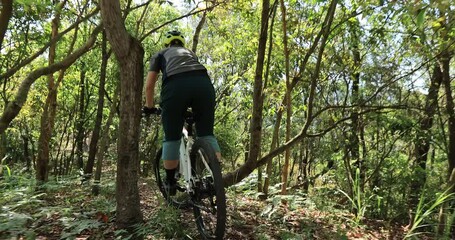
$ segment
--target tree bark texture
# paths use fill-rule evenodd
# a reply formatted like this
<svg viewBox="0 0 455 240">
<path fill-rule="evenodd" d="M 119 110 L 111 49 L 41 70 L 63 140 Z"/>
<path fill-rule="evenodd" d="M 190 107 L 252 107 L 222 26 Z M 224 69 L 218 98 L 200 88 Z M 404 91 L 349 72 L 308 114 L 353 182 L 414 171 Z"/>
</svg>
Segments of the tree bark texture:
<svg viewBox="0 0 455 240">
<path fill-rule="evenodd" d="M 75 127 L 77 132 L 75 141 L 76 149 L 76 162 L 78 169 L 83 169 L 84 164 L 83 159 L 84 148 L 85 128 L 85 109 L 86 103 L 85 105 L 86 79 L 86 73 L 85 64 L 83 61 L 81 64 L 80 71 L 79 94 L 79 101 L 78 116 Z"/>
<path fill-rule="evenodd" d="M 269 73 L 270 67 L 271 57 L 273 46 L 273 31 L 276 13 L 277 5 L 277 1 L 272 7 L 272 17 L 270 25 L 269 36 L 267 60 L 267 65 L 266 72 L 265 76 L 264 89 L 267 89 L 268 85 Z M 277 119 L 275 122 L 271 145 L 270 146 L 270 150 L 274 150 L 277 146 L 278 140 L 278 132 L 281 124 L 282 112 L 281 104 L 280 106 L 277 106 Z M 266 175 L 264 178 L 264 183 L 261 190 L 267 197 L 268 195 L 268 191 L 270 183 L 270 176 L 272 176 L 272 171 L 273 163 L 270 159 L 266 165 Z"/>
<path fill-rule="evenodd" d="M 455 167 L 455 110 L 455 106 L 453 96 L 453 92 L 451 87 L 450 68 L 450 62 L 451 56 L 447 53 L 443 55 L 443 56 L 440 62 L 442 73 L 442 77 L 445 89 L 446 101 L 446 110 L 448 118 L 448 135 L 449 139 L 448 146 L 448 167 L 449 165 L 448 174 L 448 179 L 452 171 Z"/>
<path fill-rule="evenodd" d="M 453 30 L 453 16 L 454 11 L 450 9 L 445 9 L 439 8 L 440 19 L 444 19 L 442 24 L 443 28 L 438 32 L 443 40 L 442 49 L 443 49 L 438 58 L 438 63 L 441 69 L 442 83 L 444 87 L 446 100 L 446 107 L 448 130 L 447 157 L 448 161 L 448 170 L 447 175 L 449 192 L 447 194 L 451 194 L 455 192 L 455 108 L 455 103 L 454 103 L 450 72 L 450 62 L 453 57 L 454 49 L 448 44 L 453 42 L 454 38 L 450 33 L 451 25 Z M 442 234 L 446 226 L 450 221 L 454 213 L 454 201 L 453 200 L 443 204 L 439 217 L 438 235 Z M 449 229 L 451 239 L 455 239 L 455 228 L 452 223 Z"/>
<path fill-rule="evenodd" d="M 285 70 L 286 92 L 285 96 L 286 102 L 286 136 L 285 138 L 286 142 L 289 141 L 291 134 L 291 125 L 292 105 L 291 101 L 292 87 L 290 82 L 289 51 L 288 46 L 287 31 L 286 12 L 286 8 L 284 0 L 280 0 L 280 6 L 282 14 L 283 45 L 284 47 L 283 51 L 285 58 Z M 282 177 L 281 194 L 286 194 L 287 192 L 289 169 L 290 158 L 291 152 L 291 148 L 287 148 L 285 151 L 285 157 L 282 172 Z"/>
<path fill-rule="evenodd" d="M 64 68 L 59 72 L 59 76 L 57 82 L 55 80 L 54 73 L 48 74 L 48 93 L 41 118 L 40 129 L 40 135 L 38 143 L 37 170 L 37 175 L 36 179 L 39 181 L 47 181 L 49 172 L 50 152 L 50 141 L 52 137 L 54 126 L 57 107 L 57 91 L 59 83 L 61 82 L 64 76 L 66 68 Z M 65 0 L 57 4 L 55 16 L 52 22 L 52 31 L 50 40 L 55 39 L 59 32 L 60 18 L 60 13 L 67 1 Z M 49 50 L 49 66 L 55 63 L 57 42 L 51 44 Z M 75 33 L 68 55 L 72 52 L 77 36 Z M 75 32 L 77 33 L 77 28 Z"/>
<path fill-rule="evenodd" d="M 448 185 L 450 189 L 449 193 L 455 193 L 455 175 L 454 177 L 455 169 L 455 106 L 453 96 L 453 92 L 451 87 L 450 66 L 450 60 L 452 57 L 451 53 L 447 51 L 444 51 L 440 60 L 440 62 L 442 73 L 442 77 L 446 95 L 446 109 L 448 120 L 448 151 L 447 155 L 448 159 L 448 172 L 447 179 Z M 441 225 L 445 225 L 449 222 L 449 218 L 453 213 L 453 208 L 454 202 L 453 199 L 450 203 L 448 202 L 444 204 L 445 208 L 443 210 L 444 214 L 440 214 L 444 216 L 439 223 L 441 227 Z M 455 227 L 452 225 L 450 228 L 451 239 L 455 239 Z"/>
<path fill-rule="evenodd" d="M 94 185 L 91 192 L 95 195 L 99 194 L 102 169 L 102 167 L 104 160 L 104 155 L 108 147 L 109 142 L 110 128 L 112 124 L 114 116 L 117 112 L 117 108 L 119 95 L 119 85 L 117 82 L 117 86 L 114 93 L 110 110 L 108 118 L 103 129 L 101 138 L 99 146 L 96 157 L 97 159 L 95 172 L 94 179 Z"/>
<path fill-rule="evenodd" d="M 55 81 L 54 74 L 52 73 L 48 75 L 48 93 L 41 118 L 40 127 L 40 134 L 38 144 L 37 168 L 36 171 L 36 180 L 39 182 L 44 182 L 48 180 L 49 164 L 50 138 L 51 140 L 54 118 L 51 119 L 52 112 L 52 108 L 56 107 L 56 97 Z M 60 10 L 63 5 L 60 5 L 57 9 L 54 19 L 52 21 L 52 26 L 51 39 L 55 38 L 58 34 L 58 29 L 60 22 Z M 49 58 L 48 60 L 49 66 L 54 64 L 56 52 L 56 43 L 50 45 L 49 52 Z"/>
<path fill-rule="evenodd" d="M 1 0 L 2 10 L 1 8 L 0 19 L 0 51 L 2 48 L 2 43 L 8 27 L 9 21 L 12 15 L 13 9 L 13 1 L 11 0 Z"/>
<path fill-rule="evenodd" d="M 200 33 L 204 24 L 205 24 L 206 19 L 207 11 L 204 11 L 200 21 L 199 22 L 197 26 L 194 34 L 193 39 L 192 51 L 195 53 L 196 53 L 199 40 Z"/>
<path fill-rule="evenodd" d="M 419 121 L 419 129 L 420 133 L 416 140 L 414 153 L 415 157 L 413 169 L 414 173 L 413 172 L 414 179 L 411 183 L 410 190 L 409 209 L 415 209 L 419 201 L 420 194 L 426 181 L 426 165 L 430 148 L 431 138 L 431 130 L 438 105 L 438 93 L 442 80 L 442 73 L 439 64 L 435 64 L 432 75 L 430 79 L 430 85 L 425 102 L 425 110 L 422 117 Z"/>
<path fill-rule="evenodd" d="M 143 63 L 144 51 L 139 41 L 131 36 L 126 30 L 121 14 L 120 4 L 119 1 L 107 0 L 100 0 L 101 14 L 107 37 L 111 45 L 111 47 L 119 63 L 120 69 L 120 116 L 119 135 L 117 151 L 118 153 L 116 187 L 117 213 L 116 223 L 119 228 L 127 228 L 142 222 L 143 218 L 140 210 L 139 193 L 137 182 L 140 169 L 139 164 L 139 155 L 140 111 L 142 103 L 141 99 L 142 93 L 144 73 L 143 75 Z"/>
<path fill-rule="evenodd" d="M 350 171 L 347 172 L 349 184 L 349 194 L 355 194 L 353 190 L 357 188 L 356 183 L 360 186 L 362 192 L 364 189 L 364 183 L 366 171 L 365 163 L 360 154 L 360 137 L 362 130 L 360 113 L 361 109 L 360 84 L 361 57 L 360 48 L 360 36 L 361 32 L 358 20 L 357 19 L 353 22 L 349 22 L 349 33 L 351 37 L 352 59 L 353 63 L 351 68 L 350 77 L 352 81 L 350 102 L 353 107 L 350 114 L 351 122 L 350 130 L 347 134 L 348 144 L 347 142 L 346 156 L 347 158 L 345 164 L 351 165 L 344 167 Z M 354 214 L 357 214 L 358 210 L 354 208 Z M 357 169 L 359 170 L 359 174 L 357 174 Z"/>
<path fill-rule="evenodd" d="M 21 135 L 23 142 L 24 160 L 26 164 L 26 171 L 30 171 L 31 169 L 31 157 L 29 149 L 29 144 L 30 140 L 29 139 L 29 135 L 27 131 L 26 130 L 25 134 Z"/>
<path fill-rule="evenodd" d="M 100 79 L 98 91 L 98 97 L 97 110 L 94 129 L 93 130 L 89 147 L 89 153 L 86 166 L 84 170 L 84 174 L 90 177 L 93 172 L 94 162 L 95 164 L 95 158 L 97 151 L 98 142 L 100 135 L 103 114 L 105 86 L 106 76 L 106 72 L 109 56 L 107 49 L 107 42 L 105 32 L 103 32 L 102 49 L 102 59 L 100 73 Z"/>
<path fill-rule="evenodd" d="M 63 175 L 67 172 L 65 168 L 64 159 L 67 157 L 66 152 L 64 149 L 68 149 L 69 143 L 69 138 L 70 134 L 68 132 L 69 127 L 72 120 L 72 119 L 69 115 L 65 122 L 60 130 L 59 128 L 60 136 L 60 138 L 58 146 L 57 153 L 55 158 L 54 173 L 55 176 Z"/>
</svg>

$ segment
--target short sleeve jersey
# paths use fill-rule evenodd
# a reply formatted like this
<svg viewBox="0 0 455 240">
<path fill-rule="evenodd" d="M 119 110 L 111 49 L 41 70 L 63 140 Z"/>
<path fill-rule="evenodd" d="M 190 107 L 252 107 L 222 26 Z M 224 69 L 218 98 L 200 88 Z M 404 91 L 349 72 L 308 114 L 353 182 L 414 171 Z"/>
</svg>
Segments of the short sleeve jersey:
<svg viewBox="0 0 455 240">
<path fill-rule="evenodd" d="M 190 50 L 183 47 L 177 46 L 173 46 L 164 49 L 160 51 L 151 57 L 150 62 L 149 71 L 154 71 L 159 72 L 160 70 L 163 74 L 163 80 L 173 75 L 180 73 L 188 72 L 198 70 L 207 70 L 198 60 L 197 56 Z"/>
</svg>

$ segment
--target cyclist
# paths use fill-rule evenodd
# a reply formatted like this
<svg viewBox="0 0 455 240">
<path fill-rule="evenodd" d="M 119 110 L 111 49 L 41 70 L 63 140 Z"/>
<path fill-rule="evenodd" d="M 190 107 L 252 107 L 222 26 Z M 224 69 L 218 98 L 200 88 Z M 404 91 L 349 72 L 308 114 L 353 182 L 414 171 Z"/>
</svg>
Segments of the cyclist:
<svg viewBox="0 0 455 240">
<path fill-rule="evenodd" d="M 160 106 L 162 110 L 161 116 L 164 133 L 164 137 L 162 157 L 166 171 L 166 179 L 164 182 L 165 190 L 171 195 L 176 195 L 176 182 L 175 175 L 178 165 L 180 141 L 184 122 L 183 115 L 190 106 L 193 112 L 194 119 L 196 126 L 196 133 L 198 138 L 202 138 L 209 142 L 214 149 L 219 160 L 221 159 L 220 147 L 213 133 L 215 105 L 215 91 L 206 69 L 198 60 L 197 56 L 190 50 L 185 47 L 185 42 L 184 37 L 179 31 L 175 30 L 166 33 L 163 42 L 165 48 L 160 51 L 151 57 L 150 61 L 149 70 L 146 78 L 145 91 L 146 103 L 143 109 L 144 114 L 150 114 L 157 110 L 154 107 L 154 95 L 155 87 L 159 72 L 162 72 L 162 78 L 161 99 Z"/>
</svg>

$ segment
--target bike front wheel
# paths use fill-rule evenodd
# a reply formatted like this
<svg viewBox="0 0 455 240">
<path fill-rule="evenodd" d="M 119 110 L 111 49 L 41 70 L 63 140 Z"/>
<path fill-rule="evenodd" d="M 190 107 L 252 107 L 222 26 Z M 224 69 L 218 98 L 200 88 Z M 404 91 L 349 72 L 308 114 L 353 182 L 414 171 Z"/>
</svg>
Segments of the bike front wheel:
<svg viewBox="0 0 455 240">
<path fill-rule="evenodd" d="M 192 197 L 195 220 L 199 231 L 203 239 L 222 239 L 225 231 L 226 217 L 226 199 L 220 164 L 213 149 L 209 143 L 198 138 L 193 145 L 190 153 L 190 157 L 192 169 L 192 178 L 194 190 L 194 193 Z"/>
</svg>

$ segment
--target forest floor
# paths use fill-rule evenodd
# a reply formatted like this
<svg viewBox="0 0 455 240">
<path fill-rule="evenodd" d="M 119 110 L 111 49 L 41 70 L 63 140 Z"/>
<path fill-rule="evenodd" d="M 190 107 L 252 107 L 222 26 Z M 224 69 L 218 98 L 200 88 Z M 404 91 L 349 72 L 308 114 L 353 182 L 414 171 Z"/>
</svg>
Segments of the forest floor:
<svg viewBox="0 0 455 240">
<path fill-rule="evenodd" d="M 1 209 L 0 214 L 0 239 L 127 239 L 121 236 L 121 230 L 116 230 L 114 226 L 115 218 L 115 197 L 113 179 L 103 187 L 100 196 L 91 196 L 89 187 L 78 184 L 74 181 L 51 186 L 46 194 L 30 195 L 30 192 L 17 189 L 12 192 L 5 192 L 5 196 L 0 196 Z M 280 198 L 274 198 L 268 201 L 260 201 L 253 194 L 235 189 L 229 189 L 227 199 L 228 212 L 225 239 L 352 239 L 403 239 L 406 228 L 402 226 L 389 224 L 379 221 L 371 221 L 364 219 L 359 225 L 352 222 L 353 216 L 344 211 L 334 211 L 320 210 L 308 202 L 290 200 L 287 204 L 283 204 Z M 193 216 L 191 210 L 179 210 L 166 206 L 152 179 L 140 180 L 141 209 L 144 216 L 144 224 L 137 226 L 136 231 L 142 233 L 146 239 L 199 239 Z"/>
<path fill-rule="evenodd" d="M 347 214 L 343 216 L 339 213 L 335 214 L 313 210 L 308 210 L 303 207 L 293 206 L 292 207 L 279 201 L 274 203 L 267 201 L 262 201 L 250 196 L 244 196 L 244 194 L 229 192 L 227 201 L 228 211 L 227 209 L 228 217 L 225 239 L 241 240 L 246 239 L 321 239 L 391 239 L 403 239 L 405 227 L 395 226 L 388 230 L 389 226 L 380 221 L 372 221 L 355 227 L 345 222 L 354 217 Z M 154 196 L 160 193 L 148 184 L 144 183 L 141 187 L 141 195 L 142 203 L 146 219 L 150 219 L 156 212 L 160 203 Z M 192 210 L 180 210 L 181 220 L 179 221 L 184 227 L 187 239 L 199 239 L 196 229 L 196 225 L 193 219 Z"/>
</svg>

